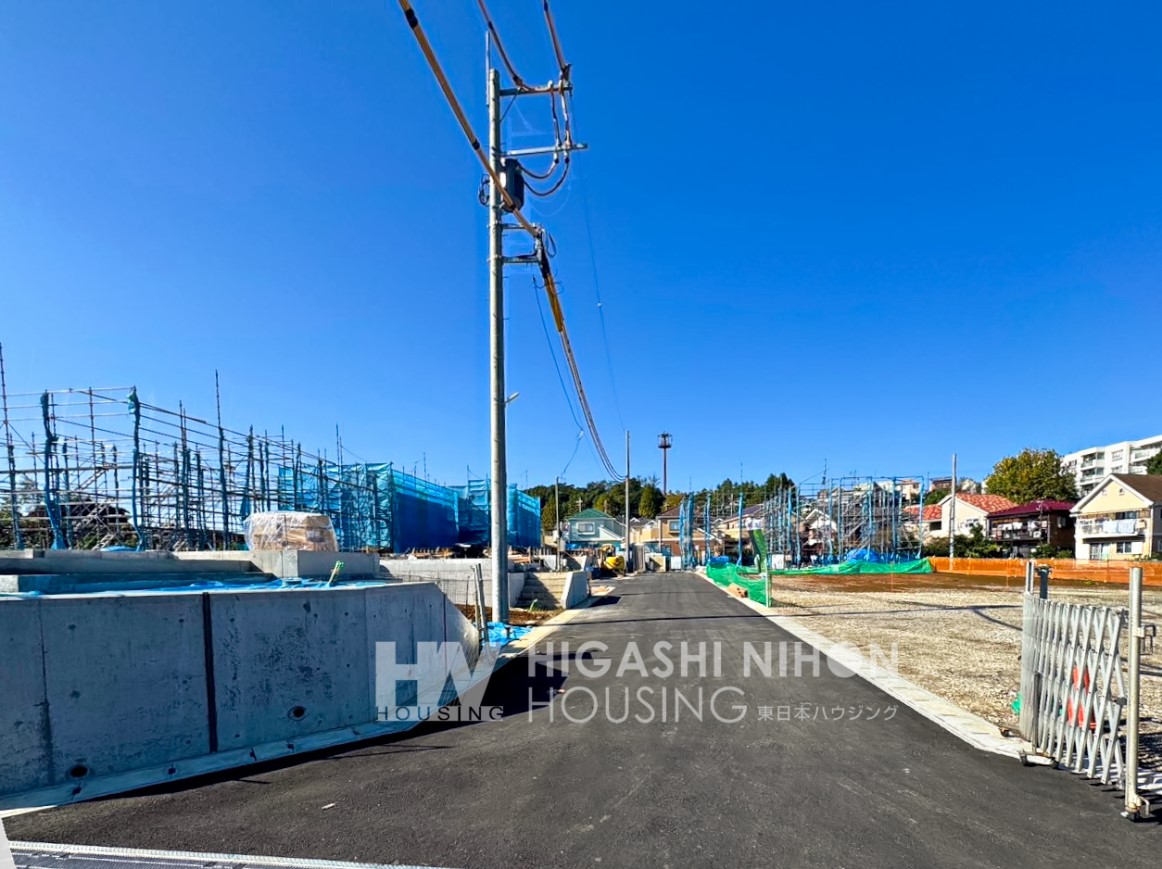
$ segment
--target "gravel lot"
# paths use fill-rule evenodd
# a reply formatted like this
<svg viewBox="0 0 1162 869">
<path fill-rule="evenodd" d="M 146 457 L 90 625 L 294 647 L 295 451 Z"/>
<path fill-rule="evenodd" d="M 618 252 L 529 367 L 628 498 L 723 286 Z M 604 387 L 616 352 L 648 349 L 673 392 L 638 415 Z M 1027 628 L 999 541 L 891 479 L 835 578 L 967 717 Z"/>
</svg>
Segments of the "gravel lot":
<svg viewBox="0 0 1162 869">
<path fill-rule="evenodd" d="M 1010 707 L 1018 691 L 1022 608 L 1022 581 L 940 574 L 918 576 L 830 577 L 779 577 L 774 584 L 775 612 L 798 619 L 803 625 L 836 641 L 850 641 L 865 651 L 874 642 L 887 652 L 897 643 L 900 675 L 1003 727 L 1014 727 L 1017 721 Z M 1152 654 L 1144 648 L 1141 715 L 1144 752 L 1162 765 L 1162 644 L 1161 640 Z M 1128 606 L 1127 588 L 1100 584 L 1056 583 L 1049 590 L 1053 598 L 1098 605 Z M 1162 589 L 1146 588 L 1143 599 L 1143 622 L 1162 624 Z"/>
</svg>

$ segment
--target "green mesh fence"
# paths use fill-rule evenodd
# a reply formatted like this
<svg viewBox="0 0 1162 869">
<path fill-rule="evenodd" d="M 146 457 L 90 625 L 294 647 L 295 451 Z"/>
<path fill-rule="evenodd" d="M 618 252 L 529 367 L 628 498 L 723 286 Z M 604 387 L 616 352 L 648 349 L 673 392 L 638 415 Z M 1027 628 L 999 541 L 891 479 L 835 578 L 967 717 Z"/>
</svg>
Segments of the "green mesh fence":
<svg viewBox="0 0 1162 869">
<path fill-rule="evenodd" d="M 773 572 L 777 575 L 839 575 L 862 574 L 929 574 L 934 572 L 930 562 L 927 558 L 904 562 L 882 563 L 863 561 L 845 561 L 840 563 L 811 568 L 790 569 Z"/>
<path fill-rule="evenodd" d="M 749 598 L 765 605 L 767 604 L 765 577 L 754 568 L 740 567 L 733 564 L 727 564 L 722 566 L 708 566 L 706 570 L 707 575 L 713 582 L 724 587 L 734 584 L 747 590 Z"/>
<path fill-rule="evenodd" d="M 928 558 L 913 561 L 890 563 L 879 563 L 852 561 L 820 567 L 772 571 L 772 577 L 795 575 L 843 575 L 866 574 L 929 574 L 934 572 Z M 749 598 L 767 606 L 766 580 L 761 571 L 752 567 L 740 567 L 734 564 L 711 565 L 706 568 L 706 575 L 715 583 L 724 587 L 734 584 L 746 589 Z"/>
</svg>

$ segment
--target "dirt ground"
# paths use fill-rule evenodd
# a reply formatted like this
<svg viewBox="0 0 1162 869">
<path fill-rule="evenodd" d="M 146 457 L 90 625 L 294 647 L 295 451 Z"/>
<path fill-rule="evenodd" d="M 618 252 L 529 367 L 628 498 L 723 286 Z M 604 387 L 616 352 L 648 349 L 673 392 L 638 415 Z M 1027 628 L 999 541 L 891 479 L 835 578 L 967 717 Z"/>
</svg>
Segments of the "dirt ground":
<svg viewBox="0 0 1162 869">
<path fill-rule="evenodd" d="M 512 625 L 519 625 L 523 626 L 540 624 L 561 613 L 563 609 L 544 609 L 530 610 L 511 608 L 508 623 Z M 475 622 L 475 607 L 471 605 L 457 605 L 458 609 L 471 621 Z M 486 617 L 490 622 L 492 619 L 492 608 L 485 607 Z"/>
<path fill-rule="evenodd" d="M 1017 720 L 1010 707 L 1018 692 L 1023 581 L 939 574 L 911 576 L 779 577 L 772 588 L 776 611 L 833 640 L 852 642 L 866 654 L 872 642 L 890 654 L 891 644 L 897 644 L 900 675 L 1002 727 L 1016 727 Z M 1151 765 L 1162 765 L 1162 643 L 1161 639 L 1152 653 L 1143 647 L 1141 701 L 1143 753 L 1151 758 Z M 1050 597 L 1094 605 L 1128 606 L 1127 588 L 1093 583 L 1055 583 L 1050 586 Z M 1146 588 L 1143 597 L 1143 624 L 1162 624 L 1162 589 Z"/>
</svg>

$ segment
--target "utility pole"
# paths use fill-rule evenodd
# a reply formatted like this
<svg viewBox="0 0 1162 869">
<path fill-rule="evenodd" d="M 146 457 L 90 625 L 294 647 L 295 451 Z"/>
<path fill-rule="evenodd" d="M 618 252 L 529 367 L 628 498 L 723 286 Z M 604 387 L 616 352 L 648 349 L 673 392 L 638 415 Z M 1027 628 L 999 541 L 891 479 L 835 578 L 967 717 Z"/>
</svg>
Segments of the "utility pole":
<svg viewBox="0 0 1162 869">
<path fill-rule="evenodd" d="M 949 558 L 950 560 L 949 569 L 952 570 L 955 556 L 955 546 L 956 506 L 958 489 L 957 472 L 957 456 L 954 452 L 952 456 L 951 496 L 949 518 Z"/>
<path fill-rule="evenodd" d="M 625 525 L 624 532 L 625 536 L 624 553 L 627 573 L 629 571 L 630 559 L 630 505 L 629 501 L 630 497 L 630 434 L 627 429 L 626 436 L 626 463 L 625 486 Z"/>
<path fill-rule="evenodd" d="M 550 155 L 555 158 L 586 147 L 568 137 L 563 141 L 558 138 L 549 146 L 504 151 L 502 137 L 503 100 L 534 95 L 543 100 L 546 94 L 562 96 L 573 88 L 566 78 L 539 88 L 501 88 L 499 70 L 492 68 L 491 37 L 486 35 L 487 104 L 489 119 L 489 166 L 492 172 L 489 182 L 488 209 L 489 255 L 491 479 L 490 532 L 493 619 L 506 623 L 509 617 L 508 582 L 506 416 L 504 329 L 504 265 L 536 266 L 543 263 L 546 253 L 538 236 L 533 253 L 505 256 L 504 235 L 506 230 L 528 231 L 529 224 L 521 218 L 520 223 L 504 223 L 506 207 L 520 209 L 524 202 L 524 183 L 519 158 Z M 494 179 L 499 178 L 504 187 L 503 192 Z"/>
<path fill-rule="evenodd" d="M 493 621 L 506 623 L 509 617 L 508 580 L 506 422 L 504 351 L 503 222 L 503 196 L 494 182 L 489 189 L 489 251 L 490 371 L 491 489 L 490 505 L 491 521 L 491 568 Z M 491 167 L 498 178 L 503 169 L 501 134 L 500 79 L 498 70 L 491 68 L 491 44 L 486 42 L 487 100 L 489 119 L 489 158 Z"/>
<path fill-rule="evenodd" d="M 559 476 L 555 478 L 555 506 L 554 513 L 555 519 L 556 545 L 557 555 L 555 568 L 558 572 L 562 570 L 561 561 L 561 532 L 562 526 L 560 514 L 559 481 Z"/>
</svg>

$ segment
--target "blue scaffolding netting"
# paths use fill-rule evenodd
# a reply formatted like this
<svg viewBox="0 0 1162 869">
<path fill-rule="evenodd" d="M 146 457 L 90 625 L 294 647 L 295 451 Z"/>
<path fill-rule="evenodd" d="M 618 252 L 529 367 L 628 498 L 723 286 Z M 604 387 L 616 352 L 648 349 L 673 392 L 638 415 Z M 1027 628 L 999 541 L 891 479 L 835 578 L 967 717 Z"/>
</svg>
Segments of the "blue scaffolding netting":
<svg viewBox="0 0 1162 869">
<path fill-rule="evenodd" d="M 367 548 L 404 552 L 415 549 L 446 548 L 457 544 L 484 545 L 489 541 L 491 496 L 488 480 L 470 480 L 465 487 L 443 486 L 396 469 L 390 464 L 321 464 L 316 468 L 283 467 L 279 469 L 279 509 L 320 512 L 331 517 L 340 547 L 349 551 Z M 525 548 L 541 544 L 541 501 L 511 486 L 507 495 L 507 518 L 509 545 Z"/>
</svg>

